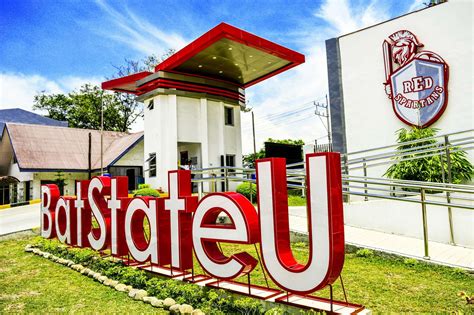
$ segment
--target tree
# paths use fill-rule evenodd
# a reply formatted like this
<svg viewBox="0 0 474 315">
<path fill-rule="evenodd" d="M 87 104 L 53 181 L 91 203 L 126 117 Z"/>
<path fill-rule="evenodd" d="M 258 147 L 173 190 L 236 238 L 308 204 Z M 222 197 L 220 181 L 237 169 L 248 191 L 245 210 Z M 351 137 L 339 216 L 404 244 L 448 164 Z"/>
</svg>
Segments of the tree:
<svg viewBox="0 0 474 315">
<path fill-rule="evenodd" d="M 65 182 L 65 178 L 63 172 L 64 171 L 59 170 L 55 175 L 55 182 L 59 189 L 60 193 L 60 195 L 64 195 L 64 187 L 68 185 Z"/>
<path fill-rule="evenodd" d="M 247 155 L 243 155 L 242 159 L 243 165 L 244 167 L 251 168 L 255 168 L 255 161 L 262 158 L 265 158 L 265 149 L 261 148 L 256 154 L 252 153 Z M 285 139 L 281 140 L 269 138 L 264 142 L 279 143 L 284 144 L 299 145 L 303 145 L 305 144 L 303 140 L 299 139 L 295 140 L 291 139 Z"/>
<path fill-rule="evenodd" d="M 431 128 L 421 128 L 413 127 L 410 129 L 401 129 L 397 131 L 398 138 L 397 142 L 401 145 L 397 147 L 397 151 L 405 153 L 403 157 L 397 155 L 394 159 L 396 163 L 390 166 L 384 175 L 390 178 L 406 180 L 437 182 L 443 182 L 443 168 L 446 175 L 448 171 L 447 157 L 444 151 L 439 154 L 428 156 L 426 152 L 416 152 L 428 149 L 434 149 L 442 145 L 434 138 L 439 129 Z M 473 166 L 466 158 L 466 152 L 456 147 L 452 147 L 450 154 L 451 165 L 452 183 L 458 183 L 470 181 L 474 170 Z M 402 144 L 414 140 L 421 140 L 427 138 L 427 140 L 409 144 Z"/>
<path fill-rule="evenodd" d="M 143 116 L 143 104 L 136 101 L 135 96 L 127 93 L 121 93 L 117 92 L 113 93 L 103 91 L 100 87 L 89 84 L 84 84 L 79 90 L 66 94 L 45 94 L 44 91 L 35 96 L 33 110 L 43 110 L 47 112 L 46 116 L 56 120 L 67 121 L 70 127 L 76 128 L 95 129 L 100 129 L 101 125 L 101 117 L 102 105 L 104 110 L 104 130 L 127 132 L 136 121 Z M 119 66 L 115 66 L 116 72 L 110 79 L 125 76 L 142 71 L 153 71 L 157 64 L 176 52 L 172 49 L 168 49 L 159 59 L 156 55 L 151 55 L 141 60 L 137 61 L 126 59 L 124 65 Z"/>
<path fill-rule="evenodd" d="M 44 110 L 48 112 L 47 117 L 68 122 L 70 127 L 76 128 L 93 129 L 100 129 L 101 123 L 101 111 L 103 105 L 104 111 L 104 130 L 127 132 L 134 120 L 129 119 L 129 109 L 121 103 L 116 95 L 103 91 L 100 87 L 88 84 L 84 84 L 78 91 L 74 91 L 67 94 L 46 94 L 43 92 L 35 96 L 33 110 Z"/>
<path fill-rule="evenodd" d="M 124 65 L 114 66 L 116 72 L 111 79 L 127 76 L 138 72 L 147 71 L 154 72 L 156 65 L 163 61 L 176 52 L 174 49 L 168 49 L 161 57 L 157 57 L 154 53 L 141 60 L 137 60 L 125 59 Z M 132 125 L 139 117 L 143 117 L 143 104 L 136 101 L 135 95 L 125 93 L 115 92 L 115 95 L 121 104 L 121 108 L 123 115 L 122 122 L 123 120 L 123 127 Z"/>
</svg>

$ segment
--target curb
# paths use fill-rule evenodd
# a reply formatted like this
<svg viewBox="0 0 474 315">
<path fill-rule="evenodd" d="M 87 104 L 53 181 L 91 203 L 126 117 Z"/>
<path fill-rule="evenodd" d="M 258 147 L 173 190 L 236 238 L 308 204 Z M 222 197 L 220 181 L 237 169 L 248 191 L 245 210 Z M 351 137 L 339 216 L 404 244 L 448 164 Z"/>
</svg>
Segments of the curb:
<svg viewBox="0 0 474 315">
<path fill-rule="evenodd" d="M 10 204 L 0 205 L 0 210 L 3 210 L 15 207 L 27 205 L 37 204 L 41 202 L 41 199 L 35 199 L 33 200 L 27 201 Z"/>
<path fill-rule="evenodd" d="M 151 305 L 154 307 L 168 310 L 172 314 L 181 314 L 202 315 L 206 314 L 199 309 L 195 309 L 191 306 L 186 304 L 178 304 L 173 298 L 167 298 L 163 300 L 148 295 L 148 292 L 142 289 L 136 289 L 129 285 L 124 284 L 100 274 L 71 260 L 61 258 L 50 253 L 42 251 L 28 243 L 24 248 L 25 252 L 29 252 L 38 255 L 76 271 L 83 275 L 93 279 L 103 285 L 114 289 L 119 292 L 124 292 L 131 298 Z"/>
</svg>

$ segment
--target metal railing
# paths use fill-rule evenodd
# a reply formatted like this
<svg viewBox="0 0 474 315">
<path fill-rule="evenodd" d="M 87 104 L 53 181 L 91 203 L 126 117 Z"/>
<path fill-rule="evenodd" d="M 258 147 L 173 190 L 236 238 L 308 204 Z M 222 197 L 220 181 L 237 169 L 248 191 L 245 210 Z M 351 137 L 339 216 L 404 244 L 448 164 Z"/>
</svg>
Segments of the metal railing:
<svg viewBox="0 0 474 315">
<path fill-rule="evenodd" d="M 360 196 L 366 201 L 370 198 L 392 200 L 419 204 L 422 216 L 422 220 L 424 247 L 424 257 L 429 259 L 427 206 L 441 206 L 447 208 L 448 214 L 450 237 L 450 242 L 455 245 L 452 209 L 456 208 L 468 210 L 474 210 L 474 186 L 455 184 L 451 183 L 451 176 L 450 153 L 462 150 L 470 150 L 474 148 L 474 130 L 459 132 L 403 143 L 404 145 L 411 144 L 422 144 L 413 148 L 409 148 L 402 150 L 397 150 L 400 144 L 349 153 L 341 156 L 343 192 L 347 202 L 350 196 Z M 447 174 L 443 173 L 444 182 L 440 183 L 379 178 L 367 176 L 367 169 L 374 166 L 389 165 L 403 161 L 424 158 L 434 155 L 444 155 L 447 170 Z M 195 176 L 192 181 L 198 185 L 198 194 L 200 198 L 206 193 L 218 190 L 217 183 L 223 183 L 224 190 L 228 190 L 230 182 L 249 183 L 255 183 L 255 169 L 222 166 L 191 171 Z M 304 197 L 306 190 L 306 179 L 305 162 L 287 165 L 287 188 L 301 190 Z M 363 176 L 351 175 L 350 170 L 363 169 Z M 435 143 L 425 143 L 429 140 L 436 140 Z"/>
<path fill-rule="evenodd" d="M 445 183 L 439 183 L 373 178 L 361 176 L 343 175 L 343 194 L 367 198 L 385 199 L 420 204 L 421 207 L 425 258 L 429 259 L 427 209 L 427 205 L 447 207 L 449 222 L 451 243 L 454 244 L 454 229 L 452 217 L 452 208 L 457 208 L 469 210 L 474 210 L 474 186 Z M 233 167 L 216 167 L 192 171 L 195 177 L 192 181 L 198 184 L 198 194 L 200 198 L 207 192 L 217 191 L 217 183 L 224 183 L 224 190 L 229 190 L 229 182 L 250 183 L 255 183 L 256 179 L 251 178 L 256 170 Z M 301 190 L 305 195 L 306 189 L 306 174 L 304 169 L 287 169 L 287 188 Z M 204 183 L 209 183 L 210 188 L 205 192 Z"/>
<path fill-rule="evenodd" d="M 450 164 L 449 154 L 462 150 L 467 151 L 474 149 L 474 129 L 463 131 L 440 135 L 401 143 L 392 145 L 351 152 L 341 155 L 343 167 L 350 171 L 352 170 L 363 169 L 366 173 L 368 168 L 385 165 L 389 165 L 405 161 L 414 160 L 438 155 L 444 158 L 440 160 Z M 411 146 L 404 149 L 399 149 L 400 146 Z M 446 166 L 450 170 L 450 165 Z"/>
</svg>

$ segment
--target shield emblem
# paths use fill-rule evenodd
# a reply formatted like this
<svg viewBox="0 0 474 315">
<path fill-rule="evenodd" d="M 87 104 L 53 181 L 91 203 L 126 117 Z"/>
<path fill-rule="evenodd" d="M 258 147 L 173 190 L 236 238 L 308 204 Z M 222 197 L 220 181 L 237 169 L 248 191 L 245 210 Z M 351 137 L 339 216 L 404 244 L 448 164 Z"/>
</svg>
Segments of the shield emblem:
<svg viewBox="0 0 474 315">
<path fill-rule="evenodd" d="M 414 59 L 390 75 L 390 80 L 392 95 L 392 100 L 393 108 L 398 118 L 407 124 L 420 127 L 426 127 L 430 125 L 438 119 L 444 111 L 447 103 L 447 64 L 427 59 L 414 58 Z"/>
</svg>

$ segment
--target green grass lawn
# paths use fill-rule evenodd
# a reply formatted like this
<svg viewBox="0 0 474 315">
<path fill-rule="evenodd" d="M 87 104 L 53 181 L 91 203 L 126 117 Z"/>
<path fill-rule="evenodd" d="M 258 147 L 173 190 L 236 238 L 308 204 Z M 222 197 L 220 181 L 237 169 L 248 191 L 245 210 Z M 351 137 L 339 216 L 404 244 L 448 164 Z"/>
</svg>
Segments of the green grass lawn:
<svg viewBox="0 0 474 315">
<path fill-rule="evenodd" d="M 472 294 L 474 289 L 474 276 L 458 269 L 428 264 L 421 262 L 413 264 L 413 260 L 407 260 L 391 255 L 376 253 L 370 257 L 358 257 L 355 253 L 356 249 L 352 247 L 347 249 L 342 277 L 348 298 L 350 302 L 364 305 L 375 312 L 443 312 L 460 311 L 468 313 L 474 312 L 474 305 L 469 305 L 457 295 L 462 291 Z M 293 250 L 298 261 L 305 263 L 308 258 L 308 249 L 306 243 L 293 243 Z M 228 254 L 246 250 L 256 258 L 254 246 L 250 245 L 245 246 L 237 245 L 223 244 L 222 249 Z M 265 286 L 265 281 L 260 266 L 257 266 L 251 274 L 251 283 Z M 334 298 L 343 301 L 344 297 L 339 279 L 334 285 Z M 323 289 L 314 295 L 329 298 L 329 289 Z M 247 277 L 245 276 L 238 281 L 247 282 Z M 197 263 L 195 268 L 201 271 Z M 271 287 L 277 288 L 274 284 L 270 283 Z"/>
<path fill-rule="evenodd" d="M 33 240 L 30 236 L 19 239 L 0 241 L 0 313 L 20 312 L 35 313 L 79 312 L 84 313 L 108 313 L 117 312 L 137 313 L 164 312 L 144 303 L 135 301 L 120 293 L 78 273 L 41 257 L 23 251 L 24 246 Z M 384 312 L 445 312 L 460 311 L 464 313 L 473 313 L 474 309 L 457 295 L 462 291 L 471 294 L 474 287 L 474 276 L 457 269 L 432 265 L 383 254 L 376 253 L 369 257 L 359 257 L 353 248 L 347 248 L 344 270 L 342 274 L 348 297 L 350 302 L 362 304 L 377 313 Z M 308 249 L 306 243 L 293 243 L 294 254 L 300 262 L 305 263 L 308 257 Z M 222 244 L 225 254 L 235 253 L 244 250 L 255 256 L 255 248 L 251 245 L 246 246 Z M 251 275 L 251 283 L 261 285 L 265 285 L 262 269 L 258 265 Z M 343 294 L 339 280 L 334 286 L 335 299 L 343 300 Z M 329 297 L 329 290 L 325 289 L 315 295 Z M 197 273 L 203 273 L 196 261 L 195 268 Z M 242 277 L 239 281 L 246 282 L 248 277 Z M 270 286 L 276 288 L 271 282 Z"/>
<path fill-rule="evenodd" d="M 41 257 L 23 251 L 24 247 L 33 238 L 27 237 L 20 239 L 0 241 L 0 314 L 15 313 L 21 312 L 34 314 L 39 313 L 77 312 L 84 313 L 154 313 L 167 314 L 168 312 L 155 308 L 150 305 L 129 298 L 126 293 L 118 292 L 76 272 L 68 268 Z"/>
</svg>

